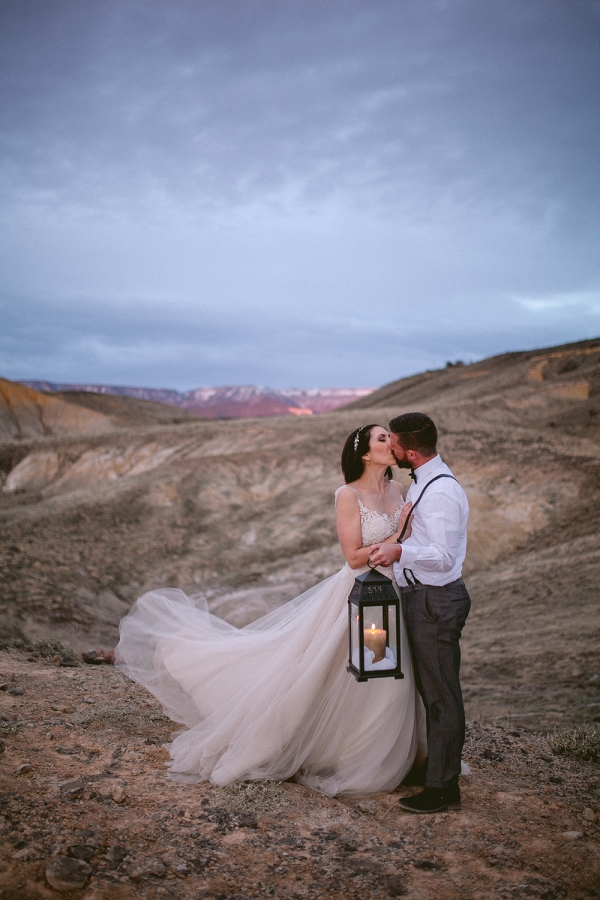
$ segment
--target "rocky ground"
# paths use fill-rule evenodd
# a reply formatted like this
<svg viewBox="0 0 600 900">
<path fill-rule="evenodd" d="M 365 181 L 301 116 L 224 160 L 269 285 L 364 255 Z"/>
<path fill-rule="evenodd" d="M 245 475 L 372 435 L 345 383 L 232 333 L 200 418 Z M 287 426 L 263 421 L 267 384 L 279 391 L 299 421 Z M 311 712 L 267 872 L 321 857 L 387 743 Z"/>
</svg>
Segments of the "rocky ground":
<svg viewBox="0 0 600 900">
<path fill-rule="evenodd" d="M 71 665 L 14 650 L 0 654 L 0 716 L 3 775 L 0 796 L 0 897 L 4 900 L 46 900 L 60 895 L 71 900 L 160 900 L 273 898 L 383 898 L 405 896 L 421 900 L 487 900 L 491 897 L 581 900 L 600 896 L 600 766 L 555 756 L 544 736 L 521 728 L 470 724 L 464 756 L 473 773 L 462 779 L 463 810 L 421 817 L 400 812 L 396 798 L 415 789 L 360 799 L 328 799 L 293 783 L 236 784 L 226 788 L 176 783 L 166 777 L 164 744 L 173 729 L 152 697 L 109 666 Z"/>
</svg>

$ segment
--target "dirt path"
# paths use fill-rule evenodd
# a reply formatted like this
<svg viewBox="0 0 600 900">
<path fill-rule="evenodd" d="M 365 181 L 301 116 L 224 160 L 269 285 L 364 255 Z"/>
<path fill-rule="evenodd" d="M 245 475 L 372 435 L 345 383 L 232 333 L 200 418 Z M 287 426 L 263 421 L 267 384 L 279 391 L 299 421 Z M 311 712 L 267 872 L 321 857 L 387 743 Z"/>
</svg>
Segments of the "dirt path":
<svg viewBox="0 0 600 900">
<path fill-rule="evenodd" d="M 220 788 L 208 784 L 188 785 L 168 781 L 165 770 L 166 752 L 161 746 L 173 729 L 152 697 L 110 667 L 79 665 L 73 668 L 10 651 L 0 654 L 0 721 L 3 745 L 0 796 L 0 899 L 35 900 L 62 896 L 76 900 L 196 900 L 200 898 L 362 898 L 410 897 L 420 900 L 511 898 L 591 898 L 600 896 L 600 766 L 555 757 L 544 738 L 532 732 L 471 725 L 465 754 L 473 775 L 462 779 L 463 810 L 424 817 L 401 813 L 395 802 L 400 792 L 358 800 L 330 800 L 292 783 L 260 783 Z M 81 887 L 66 889 L 65 872 L 80 882 Z"/>
</svg>

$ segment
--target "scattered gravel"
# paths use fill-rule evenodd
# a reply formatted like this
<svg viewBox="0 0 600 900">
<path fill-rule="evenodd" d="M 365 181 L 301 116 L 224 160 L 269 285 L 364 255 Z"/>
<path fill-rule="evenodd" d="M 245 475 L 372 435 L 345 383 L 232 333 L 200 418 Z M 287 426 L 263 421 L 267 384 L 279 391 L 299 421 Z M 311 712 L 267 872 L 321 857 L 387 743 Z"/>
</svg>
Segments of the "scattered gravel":
<svg viewBox="0 0 600 900">
<path fill-rule="evenodd" d="M 469 724 L 465 756 L 473 774 L 462 779 L 463 811 L 416 817 L 401 813 L 397 799 L 418 789 L 406 789 L 367 798 L 328 799 L 293 783 L 254 782 L 221 788 L 206 783 L 191 785 L 168 781 L 165 766 L 168 755 L 163 746 L 173 729 L 144 691 L 108 665 L 66 669 L 47 659 L 31 664 L 21 651 L 0 653 L 0 670 L 7 682 L 15 674 L 27 690 L 17 699 L 1 693 L 6 775 L 0 795 L 0 900 L 49 900 L 59 891 L 71 900 L 224 900 L 274 897 L 283 900 L 351 900 L 408 896 L 420 900 L 544 898 L 548 900 L 588 900 L 600 881 L 599 765 L 554 755 L 545 737 L 529 730 Z M 98 715 L 80 722 L 81 698 L 91 697 Z M 32 767 L 20 776 L 14 773 L 24 764 Z"/>
</svg>

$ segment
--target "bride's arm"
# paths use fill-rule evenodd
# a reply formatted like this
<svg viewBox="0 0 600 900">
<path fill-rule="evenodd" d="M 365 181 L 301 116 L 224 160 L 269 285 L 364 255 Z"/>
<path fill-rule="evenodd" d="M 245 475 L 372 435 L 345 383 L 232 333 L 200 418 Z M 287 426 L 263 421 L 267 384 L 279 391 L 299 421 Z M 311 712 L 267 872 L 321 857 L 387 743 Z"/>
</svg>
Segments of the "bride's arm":
<svg viewBox="0 0 600 900">
<path fill-rule="evenodd" d="M 342 489 L 336 497 L 336 510 L 338 539 L 343 553 L 349 565 L 353 568 L 359 568 L 367 565 L 368 559 L 374 545 L 362 547 L 362 542 L 359 507 L 357 499 L 352 489 Z"/>
</svg>

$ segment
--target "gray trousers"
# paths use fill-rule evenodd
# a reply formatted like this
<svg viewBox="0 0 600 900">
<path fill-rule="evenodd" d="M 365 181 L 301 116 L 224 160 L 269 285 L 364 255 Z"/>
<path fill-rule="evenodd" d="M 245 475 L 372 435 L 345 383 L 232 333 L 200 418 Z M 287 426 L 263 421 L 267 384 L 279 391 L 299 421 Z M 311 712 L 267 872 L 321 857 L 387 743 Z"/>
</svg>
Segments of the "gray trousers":
<svg viewBox="0 0 600 900">
<path fill-rule="evenodd" d="M 461 755 L 465 734 L 465 718 L 459 676 L 461 655 L 459 641 L 472 602 L 462 578 L 443 587 L 419 584 L 401 588 L 403 612 L 411 649 L 417 687 L 424 703 L 427 719 L 428 760 L 426 778 L 426 786 L 442 789 L 457 783 L 461 767 Z"/>
</svg>

